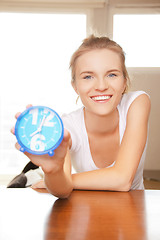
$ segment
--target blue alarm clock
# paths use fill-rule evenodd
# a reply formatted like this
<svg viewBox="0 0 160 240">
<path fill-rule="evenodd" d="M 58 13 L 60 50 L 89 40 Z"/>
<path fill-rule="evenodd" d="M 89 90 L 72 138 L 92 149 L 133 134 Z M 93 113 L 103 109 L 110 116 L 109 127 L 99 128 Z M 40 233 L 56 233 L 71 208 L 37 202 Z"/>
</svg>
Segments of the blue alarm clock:
<svg viewBox="0 0 160 240">
<path fill-rule="evenodd" d="M 50 108 L 43 106 L 35 106 L 27 109 L 17 118 L 17 121 L 15 127 L 15 134 L 18 142 L 20 146 L 21 146 L 20 151 L 24 152 L 25 151 L 29 152 L 29 153 L 41 155 L 44 154 L 48 154 L 52 157 L 54 155 L 54 151 L 60 144 L 62 142 L 64 131 L 63 123 L 60 117 L 55 111 Z"/>
</svg>

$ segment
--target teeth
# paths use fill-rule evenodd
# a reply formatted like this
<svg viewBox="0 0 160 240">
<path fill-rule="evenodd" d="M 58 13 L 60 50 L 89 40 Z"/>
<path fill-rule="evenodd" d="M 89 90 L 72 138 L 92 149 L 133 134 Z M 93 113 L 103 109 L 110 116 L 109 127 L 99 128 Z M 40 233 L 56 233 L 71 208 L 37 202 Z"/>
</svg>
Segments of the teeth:
<svg viewBox="0 0 160 240">
<path fill-rule="evenodd" d="M 107 100 L 111 98 L 111 96 L 94 96 L 96 97 L 92 97 L 92 99 L 98 101 L 103 100 Z"/>
</svg>

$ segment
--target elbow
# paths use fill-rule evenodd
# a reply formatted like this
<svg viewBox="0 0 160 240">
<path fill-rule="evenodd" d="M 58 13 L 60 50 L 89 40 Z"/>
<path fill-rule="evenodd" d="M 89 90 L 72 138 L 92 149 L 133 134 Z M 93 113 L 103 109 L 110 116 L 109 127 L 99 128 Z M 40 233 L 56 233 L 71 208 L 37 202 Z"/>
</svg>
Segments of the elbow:
<svg viewBox="0 0 160 240">
<path fill-rule="evenodd" d="M 70 187 L 64 191 L 57 192 L 53 191 L 54 192 L 50 191 L 50 193 L 56 197 L 61 199 L 65 199 L 69 198 L 69 197 L 73 190 L 73 187 L 72 186 Z"/>
<path fill-rule="evenodd" d="M 132 183 L 133 182 L 129 179 L 123 176 L 119 176 L 118 180 L 117 178 L 117 183 L 118 183 L 115 187 L 116 189 L 114 190 L 122 192 L 126 192 L 130 191 Z"/>
<path fill-rule="evenodd" d="M 132 180 L 130 178 L 126 178 L 124 177 L 121 184 L 120 189 L 120 191 L 125 192 L 126 192 L 130 191 L 132 184 Z"/>
<path fill-rule="evenodd" d="M 119 191 L 123 192 L 127 192 L 130 191 L 131 187 L 131 183 L 127 182 L 125 182 L 119 186 Z"/>
<path fill-rule="evenodd" d="M 65 199 L 69 198 L 70 194 L 71 194 L 72 190 L 70 192 L 62 193 L 64 194 L 59 194 L 55 197 L 57 197 L 61 199 Z"/>
<path fill-rule="evenodd" d="M 129 174 L 125 172 L 121 169 L 117 168 L 114 168 L 114 174 L 115 180 L 114 178 L 115 182 L 114 180 L 115 186 L 114 184 L 115 189 L 114 189 L 115 191 L 126 192 L 130 191 L 132 185 L 133 177 Z"/>
</svg>

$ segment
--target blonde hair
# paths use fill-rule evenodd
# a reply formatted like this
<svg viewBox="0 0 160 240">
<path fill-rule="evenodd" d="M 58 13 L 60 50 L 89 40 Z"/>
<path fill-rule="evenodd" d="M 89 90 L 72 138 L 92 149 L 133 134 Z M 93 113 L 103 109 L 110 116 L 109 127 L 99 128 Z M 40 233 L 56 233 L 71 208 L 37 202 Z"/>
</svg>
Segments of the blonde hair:
<svg viewBox="0 0 160 240">
<path fill-rule="evenodd" d="M 72 84 L 75 80 L 76 66 L 77 59 L 83 54 L 92 50 L 99 49 L 108 49 L 113 51 L 117 53 L 120 57 L 121 62 L 122 66 L 123 75 L 126 80 L 126 88 L 124 92 L 127 92 L 128 88 L 130 84 L 130 80 L 125 64 L 125 54 L 123 50 L 120 45 L 118 45 L 115 41 L 111 40 L 107 37 L 96 37 L 93 35 L 92 35 L 87 38 L 83 40 L 82 44 L 80 46 L 74 53 L 71 58 L 70 62 L 70 66 L 72 79 Z"/>
</svg>

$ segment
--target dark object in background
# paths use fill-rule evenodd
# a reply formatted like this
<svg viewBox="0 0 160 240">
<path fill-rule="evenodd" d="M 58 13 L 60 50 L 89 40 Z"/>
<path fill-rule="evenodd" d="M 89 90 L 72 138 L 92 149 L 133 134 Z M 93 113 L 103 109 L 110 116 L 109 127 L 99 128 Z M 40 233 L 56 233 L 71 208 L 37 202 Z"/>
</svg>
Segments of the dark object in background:
<svg viewBox="0 0 160 240">
<path fill-rule="evenodd" d="M 26 173 L 31 170 L 36 170 L 34 169 L 40 168 L 31 162 L 29 162 L 24 168 L 21 173 L 11 180 L 11 181 L 7 186 L 7 188 L 25 188 L 26 186 L 27 181 L 27 177 L 25 176 L 25 172 Z"/>
</svg>

